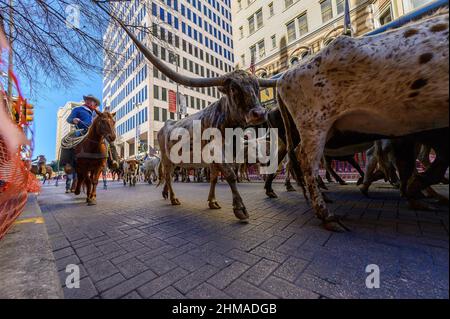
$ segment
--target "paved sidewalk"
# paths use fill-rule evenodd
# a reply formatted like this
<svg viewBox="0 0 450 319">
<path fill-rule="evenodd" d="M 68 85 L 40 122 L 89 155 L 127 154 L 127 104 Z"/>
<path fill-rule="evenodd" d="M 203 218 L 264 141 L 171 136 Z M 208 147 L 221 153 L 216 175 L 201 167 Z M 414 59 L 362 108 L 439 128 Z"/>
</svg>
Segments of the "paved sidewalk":
<svg viewBox="0 0 450 319">
<path fill-rule="evenodd" d="M 0 299 L 58 299 L 63 297 L 63 294 L 55 265 L 55 261 L 42 214 L 37 204 L 37 200 L 35 194 L 29 194 L 27 203 L 22 213 L 17 219 L 4 238 L 0 242 Z"/>
<path fill-rule="evenodd" d="M 346 223 L 353 231 L 348 233 L 331 233 L 324 230 L 300 194 L 285 192 L 281 183 L 274 187 L 280 198 L 273 200 L 266 198 L 262 183 L 240 184 L 239 187 L 251 217 L 248 224 L 239 223 L 232 213 L 231 194 L 227 185 L 220 183 L 217 190 L 219 201 L 223 208 L 215 211 L 207 209 L 208 184 L 175 184 L 175 190 L 183 205 L 174 208 L 161 198 L 161 189 L 142 184 L 133 189 L 117 183 L 110 183 L 110 189 L 98 191 L 98 206 L 87 208 L 84 198 L 64 194 L 63 187 L 45 186 L 39 200 L 46 222 L 62 284 L 66 279 L 65 267 L 69 264 L 78 264 L 81 270 L 81 289 L 64 289 L 65 298 L 343 298 L 449 298 L 449 214 L 448 207 L 438 212 L 419 212 L 407 210 L 405 201 L 400 200 L 398 191 L 385 184 L 377 184 L 372 187 L 372 199 L 363 198 L 355 185 L 341 186 L 331 185 L 329 195 L 336 202 L 329 206 L 338 214 L 346 216 Z M 366 288 L 366 267 L 371 263 L 380 267 L 380 289 Z M 440 186 L 439 191 L 448 194 L 448 187 Z"/>
</svg>

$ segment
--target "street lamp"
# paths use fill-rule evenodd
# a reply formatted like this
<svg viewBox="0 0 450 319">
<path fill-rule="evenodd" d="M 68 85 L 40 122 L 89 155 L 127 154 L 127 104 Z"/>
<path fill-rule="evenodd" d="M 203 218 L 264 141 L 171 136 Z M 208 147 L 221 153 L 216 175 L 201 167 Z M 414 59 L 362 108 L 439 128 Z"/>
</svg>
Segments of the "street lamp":
<svg viewBox="0 0 450 319">
<path fill-rule="evenodd" d="M 139 109 L 142 105 L 142 103 L 136 103 L 135 105 L 136 111 L 137 109 L 135 120 L 136 127 L 135 144 L 135 158 L 137 159 L 138 154 L 139 150 L 140 138 L 140 125 L 138 120 L 139 118 Z"/>
<path fill-rule="evenodd" d="M 180 101 L 179 96 L 179 85 L 177 81 L 176 86 L 176 116 L 178 120 L 181 119 Z M 180 56 L 178 54 L 172 53 L 171 53 L 169 58 L 171 63 L 175 62 L 176 64 L 176 73 L 180 72 L 179 71 L 179 60 Z"/>
</svg>

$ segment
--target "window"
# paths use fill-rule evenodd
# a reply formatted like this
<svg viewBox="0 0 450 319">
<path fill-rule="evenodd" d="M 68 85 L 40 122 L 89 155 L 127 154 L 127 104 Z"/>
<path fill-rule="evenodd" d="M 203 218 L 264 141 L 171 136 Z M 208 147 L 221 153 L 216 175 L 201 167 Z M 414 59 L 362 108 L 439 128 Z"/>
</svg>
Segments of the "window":
<svg viewBox="0 0 450 319">
<path fill-rule="evenodd" d="M 287 28 L 288 42 L 291 42 L 295 40 L 296 38 L 296 33 L 295 20 L 287 24 Z"/>
<path fill-rule="evenodd" d="M 167 109 L 163 108 L 162 111 L 162 121 L 165 122 L 167 121 L 167 116 L 168 114 Z"/>
<path fill-rule="evenodd" d="M 167 90 L 166 88 L 162 88 L 161 100 L 163 101 L 167 101 Z"/>
<path fill-rule="evenodd" d="M 287 8 L 291 6 L 294 2 L 294 0 L 285 0 L 285 7 Z"/>
<path fill-rule="evenodd" d="M 154 86 L 154 97 L 155 99 L 159 99 L 159 87 L 155 85 Z"/>
<path fill-rule="evenodd" d="M 244 37 L 244 29 L 242 25 L 239 29 L 240 40 L 241 39 Z"/>
<path fill-rule="evenodd" d="M 322 19 L 323 24 L 324 23 L 332 19 L 333 15 L 332 8 L 331 0 L 325 0 L 320 3 L 321 7 Z"/>
<path fill-rule="evenodd" d="M 245 58 L 245 54 L 243 55 L 241 55 L 241 61 L 243 66 L 247 65 L 246 64 Z M 210 95 L 209 92 L 208 94 Z"/>
<path fill-rule="evenodd" d="M 277 47 L 276 40 L 276 35 L 272 35 L 271 40 L 272 44 L 272 48 L 276 48 Z"/>
<path fill-rule="evenodd" d="M 265 56 L 265 43 L 263 39 L 262 41 L 258 42 L 258 45 L 259 57 L 262 58 Z"/>
<path fill-rule="evenodd" d="M 256 15 L 257 29 L 260 29 L 263 25 L 263 15 L 262 10 L 258 10 L 260 11 L 257 11 L 255 15 Z"/>
<path fill-rule="evenodd" d="M 389 6 L 387 10 L 386 10 L 381 14 L 379 19 L 380 23 L 380 25 L 384 25 L 392 21 L 393 20 L 391 11 L 391 7 Z"/>
<path fill-rule="evenodd" d="M 256 58 L 256 47 L 254 44 L 251 48 L 250 46 L 250 56 L 252 60 Z"/>
<path fill-rule="evenodd" d="M 408 12 L 424 5 L 432 1 L 433 0 L 403 0 L 403 5 L 405 9 L 406 12 Z"/>
<path fill-rule="evenodd" d="M 307 14 L 305 11 L 305 13 L 301 15 L 298 19 L 299 29 L 299 36 L 302 36 L 308 33 L 308 27 Z"/>
<path fill-rule="evenodd" d="M 154 107 L 154 120 L 156 121 L 160 121 L 159 110 L 159 108 L 158 107 Z"/>
<path fill-rule="evenodd" d="M 255 20 L 253 15 L 249 18 L 248 19 L 249 29 L 249 33 L 252 34 L 255 32 Z"/>
<path fill-rule="evenodd" d="M 272 17 L 274 14 L 274 7 L 273 2 L 268 5 L 269 9 L 269 17 Z"/>
<path fill-rule="evenodd" d="M 242 8 L 242 0 L 237 0 L 238 8 L 238 10 L 241 10 Z"/>
<path fill-rule="evenodd" d="M 337 13 L 338 15 L 344 12 L 345 5 L 344 0 L 336 0 L 337 9 Z"/>
</svg>

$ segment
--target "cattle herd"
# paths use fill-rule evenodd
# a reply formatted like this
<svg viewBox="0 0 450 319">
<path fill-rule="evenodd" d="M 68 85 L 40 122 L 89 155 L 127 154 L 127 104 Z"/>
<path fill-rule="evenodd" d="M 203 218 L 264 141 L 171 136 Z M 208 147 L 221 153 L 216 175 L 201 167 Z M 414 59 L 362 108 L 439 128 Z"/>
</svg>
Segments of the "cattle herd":
<svg viewBox="0 0 450 319">
<path fill-rule="evenodd" d="M 448 199 L 431 190 L 430 185 L 444 182 L 449 163 L 449 20 L 448 7 L 418 21 L 375 35 L 356 38 L 340 36 L 322 50 L 286 72 L 278 80 L 260 79 L 244 71 L 238 70 L 217 78 L 193 78 L 179 74 L 152 54 L 122 22 L 117 21 L 150 63 L 175 82 L 188 87 L 218 87 L 222 95 L 220 99 L 198 113 L 178 121 L 168 121 L 157 135 L 161 153 L 158 158 L 151 158 L 142 165 L 146 181 L 163 184 L 163 197 L 169 199 L 172 205 L 181 205 L 172 186 L 173 178 L 187 180 L 191 168 L 196 170 L 195 179 L 210 181 L 209 208 L 220 208 L 215 196 L 215 187 L 220 175 L 229 184 L 233 197 L 233 212 L 238 219 L 247 220 L 249 215 L 237 188 L 239 169 L 234 163 L 218 162 L 208 163 L 203 161 L 194 165 L 190 162 L 175 163 L 171 160 L 170 151 L 175 142 L 168 138 L 177 128 L 192 131 L 194 121 L 201 121 L 202 130 L 213 128 L 223 133 L 227 128 L 244 128 L 261 125 L 278 129 L 278 159 L 281 163 L 286 157 L 290 172 L 326 229 L 337 231 L 347 230 L 346 226 L 327 208 L 326 199 L 319 188 L 325 187 L 318 174 L 321 161 L 337 182 L 344 183 L 328 164 L 334 159 L 347 161 L 357 169 L 361 176 L 358 182 L 363 193 L 367 195 L 371 184 L 376 180 L 384 179 L 397 187 L 413 209 L 426 209 L 431 208 L 422 200 L 424 191 L 438 199 L 440 203 L 448 205 Z M 259 93 L 261 87 L 275 87 L 279 106 L 269 111 L 260 104 Z M 139 169 L 138 161 L 123 162 L 124 183 L 135 184 Z M 365 174 L 354 160 L 354 153 L 367 152 L 368 160 Z M 266 196 L 277 197 L 271 186 L 275 173 L 265 177 Z M 423 173 L 416 172 L 416 161 L 419 157 L 426 169 Z M 434 162 L 429 162 L 430 151 L 435 154 Z M 288 183 L 288 191 L 294 188 Z"/>
</svg>

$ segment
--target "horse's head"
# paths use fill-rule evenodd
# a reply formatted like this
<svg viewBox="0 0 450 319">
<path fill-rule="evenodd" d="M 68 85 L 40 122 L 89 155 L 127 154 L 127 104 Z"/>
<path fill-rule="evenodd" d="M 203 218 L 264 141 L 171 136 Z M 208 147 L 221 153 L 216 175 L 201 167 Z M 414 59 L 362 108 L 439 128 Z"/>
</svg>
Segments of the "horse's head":
<svg viewBox="0 0 450 319">
<path fill-rule="evenodd" d="M 110 143 L 114 142 L 116 138 L 115 123 L 115 113 L 105 112 L 101 112 L 97 110 L 95 110 L 97 114 L 97 116 L 94 121 L 93 124 L 93 128 L 95 131 L 95 133 L 106 138 L 109 143 Z"/>
</svg>

